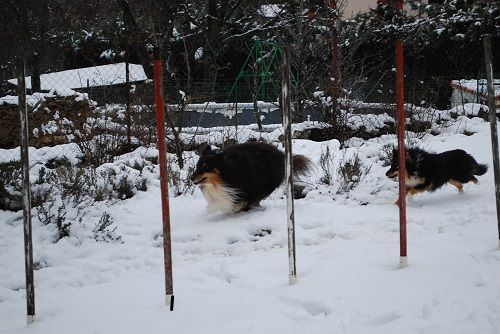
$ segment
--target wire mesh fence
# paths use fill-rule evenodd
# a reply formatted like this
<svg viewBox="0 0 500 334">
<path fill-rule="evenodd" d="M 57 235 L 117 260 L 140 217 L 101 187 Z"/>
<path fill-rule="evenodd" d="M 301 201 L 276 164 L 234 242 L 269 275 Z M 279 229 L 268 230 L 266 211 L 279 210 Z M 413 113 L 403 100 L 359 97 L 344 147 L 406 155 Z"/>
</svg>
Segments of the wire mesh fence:
<svg viewBox="0 0 500 334">
<path fill-rule="evenodd" d="M 27 87 L 27 100 L 31 156 L 34 162 L 54 159 L 43 152 L 45 147 L 56 146 L 61 155 L 85 155 L 90 150 L 101 152 L 99 162 L 105 162 L 122 152 L 139 145 L 149 145 L 155 142 L 155 129 L 153 83 L 147 76 L 142 66 L 137 64 L 120 63 L 42 74 L 37 84 L 31 76 L 26 77 Z M 199 132 L 203 129 L 217 127 L 235 127 L 252 124 L 282 124 L 277 95 L 272 85 L 267 85 L 265 94 L 257 96 L 252 95 L 252 82 L 201 82 L 188 86 L 177 85 L 168 79 L 164 81 L 167 118 L 167 134 L 177 131 Z M 459 75 L 445 78 L 432 78 L 415 75 L 409 72 L 405 82 L 405 99 L 409 106 L 408 112 L 415 108 L 448 108 L 466 103 L 485 103 L 485 83 L 482 72 L 475 78 L 464 78 Z M 394 114 L 394 79 L 391 73 L 375 82 L 367 80 L 352 87 L 345 87 L 340 107 L 358 114 Z M 5 95 L 0 97 L 0 159 L 2 163 L 19 160 L 20 127 L 18 111 L 17 78 L 2 78 L 2 90 Z M 311 92 L 310 99 L 301 105 L 294 104 L 295 121 L 326 121 L 331 111 L 324 103 L 329 92 L 322 92 L 324 99 L 316 92 Z M 37 92 L 32 87 L 37 85 L 41 87 Z"/>
<path fill-rule="evenodd" d="M 122 63 L 45 73 L 36 78 L 28 74 L 25 78 L 29 150 L 29 165 L 32 183 L 46 183 L 47 179 L 56 177 L 76 183 L 79 176 L 57 175 L 52 173 L 62 166 L 77 166 L 88 169 L 96 169 L 104 164 L 116 161 L 119 157 L 140 147 L 156 147 L 156 122 L 153 90 L 154 82 L 146 73 L 142 65 Z M 216 83 L 199 82 L 190 86 L 176 86 L 174 81 L 167 78 L 163 84 L 166 100 L 166 115 L 167 143 L 170 151 L 182 156 L 182 150 L 196 148 L 206 143 L 226 141 L 234 138 L 239 125 L 255 123 L 255 107 L 269 113 L 278 109 L 276 97 L 270 102 L 251 100 L 252 96 L 243 93 L 250 90 L 242 83 L 226 82 Z M 21 209 L 21 132 L 17 70 L 12 60 L 13 68 L 9 71 L 2 71 L 0 105 L 0 172 L 3 182 L 0 186 L 0 209 Z M 210 137 L 207 128 L 214 127 L 217 133 Z M 268 117 L 267 123 L 281 123 L 281 118 L 273 120 Z M 67 173 L 80 173 L 79 169 L 67 168 Z M 203 144 L 192 139 L 201 133 Z M 233 97 L 227 94 L 235 87 Z M 177 160 L 171 165 L 183 163 Z"/>
<path fill-rule="evenodd" d="M 141 145 L 146 146 L 154 144 L 156 139 L 154 110 L 153 81 L 142 65 L 122 62 L 113 64 L 44 73 L 37 78 L 28 74 L 26 81 L 30 152 L 30 163 L 46 163 L 59 157 L 83 157 L 83 161 L 97 165 L 111 161 L 117 156 Z M 238 128 L 244 125 L 282 124 L 282 118 L 279 103 L 279 74 L 266 74 L 266 81 L 258 80 L 250 75 L 230 80 L 197 81 L 189 84 L 176 82 L 175 78 L 166 75 L 163 83 L 166 105 L 167 142 L 175 150 L 173 141 L 182 134 L 188 137 L 207 132 L 209 128 L 224 129 L 226 139 L 237 136 Z M 405 100 L 409 116 L 416 110 L 428 109 L 430 115 L 433 109 L 444 109 L 468 103 L 485 104 L 485 70 L 478 70 L 476 75 L 464 77 L 461 73 L 449 73 L 445 76 L 431 76 L 410 68 L 405 73 Z M 387 113 L 391 117 L 395 117 L 395 76 L 392 70 L 379 77 L 352 81 L 344 79 L 342 83 L 339 108 L 350 115 Z M 16 69 L 11 67 L 10 71 L 3 71 L 0 81 L 0 164 L 19 162 L 20 126 L 19 122 Z M 302 95 L 292 95 L 292 109 L 294 121 L 328 121 L 331 114 L 330 91 L 306 87 L 292 80 L 292 84 Z"/>
<path fill-rule="evenodd" d="M 148 85 L 149 81 L 141 65 L 123 63 L 42 74 L 37 80 L 30 76 L 26 77 L 26 83 L 29 132 L 29 141 L 32 152 L 30 156 L 34 163 L 53 159 L 44 153 L 43 147 L 55 146 L 61 155 L 72 155 L 83 152 L 91 147 L 85 147 L 90 139 L 105 136 L 117 136 L 113 139 L 109 138 L 116 150 L 125 145 L 130 145 L 138 126 L 148 126 L 144 116 L 149 114 L 151 100 L 143 102 L 148 96 L 138 94 L 142 87 Z M 0 160 L 5 161 L 16 161 L 20 157 L 16 149 L 20 142 L 20 126 L 18 118 L 18 95 L 7 95 L 0 98 Z M 5 81 L 3 86 L 14 92 L 17 85 L 17 78 L 10 78 Z M 36 90 L 33 87 L 38 85 L 40 89 Z"/>
<path fill-rule="evenodd" d="M 49 172 L 62 165 L 80 165 L 95 168 L 105 163 L 111 162 L 119 155 L 132 150 L 141 144 L 150 145 L 154 139 L 154 110 L 151 97 L 141 93 L 143 87 L 152 84 L 141 65 L 124 63 L 120 63 L 42 74 L 37 78 L 25 76 L 26 89 L 27 127 L 29 147 L 29 165 L 32 183 L 44 183 L 48 177 Z M 20 101 L 17 91 L 18 77 L 2 79 L 2 89 L 5 94 L 0 99 L 0 173 L 4 181 L 0 188 L 0 209 L 20 209 L 21 142 Z"/>
</svg>

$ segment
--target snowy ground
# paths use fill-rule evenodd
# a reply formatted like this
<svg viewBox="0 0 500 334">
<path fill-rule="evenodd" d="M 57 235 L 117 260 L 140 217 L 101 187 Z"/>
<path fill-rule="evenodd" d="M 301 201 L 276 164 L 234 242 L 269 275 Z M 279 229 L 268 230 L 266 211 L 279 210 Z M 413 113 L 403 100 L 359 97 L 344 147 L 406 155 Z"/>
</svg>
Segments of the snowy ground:
<svg viewBox="0 0 500 334">
<path fill-rule="evenodd" d="M 41 268 L 35 272 L 37 321 L 27 328 L 25 324 L 24 258 L 21 212 L 0 212 L 0 333 L 343 333 L 500 333 L 500 251 L 498 247 L 489 125 L 478 118 L 465 119 L 439 136 L 428 136 L 423 140 L 424 146 L 437 152 L 457 148 L 464 148 L 479 161 L 490 166 L 488 173 L 481 177 L 479 185 L 466 185 L 461 195 L 450 185 L 434 193 L 419 194 L 408 201 L 408 267 L 399 269 L 399 229 L 396 182 L 387 179 L 379 156 L 382 146 L 396 140 L 389 136 L 366 141 L 352 140 L 350 152 L 356 149 L 362 160 L 371 166 L 370 175 L 350 194 L 333 194 L 335 186 L 319 186 L 313 175 L 314 188 L 305 199 L 295 201 L 298 284 L 288 285 L 288 273 L 285 204 L 281 187 L 264 204 L 265 210 L 233 215 L 207 214 L 205 202 L 200 192 L 171 199 L 172 240 L 174 271 L 175 311 L 170 313 L 164 305 L 164 289 L 159 182 L 153 179 L 148 190 L 109 208 L 97 207 L 87 219 L 99 217 L 104 209 L 111 214 L 124 243 L 105 243 L 86 238 L 65 238 L 55 244 L 51 242 L 51 232 L 47 226 L 34 225 L 34 258 Z M 318 143 L 295 139 L 293 152 L 304 154 L 317 163 L 323 145 L 337 146 L 338 142 Z M 476 134 L 469 136 L 458 134 L 464 128 Z"/>
</svg>

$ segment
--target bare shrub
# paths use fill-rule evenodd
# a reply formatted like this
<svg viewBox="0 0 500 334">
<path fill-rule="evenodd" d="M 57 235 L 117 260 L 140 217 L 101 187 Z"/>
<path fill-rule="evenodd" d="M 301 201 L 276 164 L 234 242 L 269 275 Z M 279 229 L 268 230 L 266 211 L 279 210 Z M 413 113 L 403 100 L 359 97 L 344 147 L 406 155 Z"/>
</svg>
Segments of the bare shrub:
<svg viewBox="0 0 500 334">
<path fill-rule="evenodd" d="M 57 226 L 57 233 L 55 236 L 55 242 L 56 242 L 70 235 L 70 230 L 72 223 L 71 219 L 68 221 L 66 217 L 67 212 L 66 209 L 66 205 L 58 197 L 53 195 L 56 190 L 54 186 L 49 186 L 47 187 L 43 185 L 42 187 L 33 193 L 33 202 L 35 211 L 36 211 L 38 220 L 44 225 L 48 225 L 53 224 Z M 81 222 L 83 216 L 80 211 L 77 211 L 77 215 L 76 220 Z"/>
<path fill-rule="evenodd" d="M 121 124 L 115 109 L 109 106 L 100 110 L 100 114 L 95 117 L 88 117 L 83 125 L 75 131 L 76 138 L 76 142 L 80 149 L 82 154 L 82 162 L 87 165 L 97 167 L 105 163 L 113 162 L 116 156 L 131 151 L 132 147 L 129 143 L 126 134 L 125 125 Z"/>
<path fill-rule="evenodd" d="M 81 223 L 89 207 L 100 201 L 105 201 L 109 204 L 134 196 L 137 190 L 147 189 L 146 179 L 125 165 L 118 169 L 114 168 L 102 168 L 96 169 L 90 166 L 61 163 L 54 169 L 40 168 L 38 177 L 32 185 L 33 201 L 33 207 L 36 211 L 38 220 L 44 225 L 55 224 L 58 228 L 55 242 L 71 234 L 71 226 L 75 223 Z M 111 225 L 109 218 L 104 217 L 96 232 L 102 236 L 95 240 L 101 241 L 104 237 L 105 241 L 118 241 L 118 238 L 113 237 L 113 230 L 106 229 Z M 139 163 L 135 166 L 142 166 L 146 168 L 146 163 L 142 164 Z"/>
<path fill-rule="evenodd" d="M 386 144 L 382 146 L 378 155 L 379 159 L 383 162 L 383 166 L 385 167 L 390 166 L 392 162 L 393 152 L 393 151 L 396 147 L 392 144 Z"/>
<path fill-rule="evenodd" d="M 117 228 L 116 226 L 112 228 L 110 227 L 113 225 L 114 221 L 108 212 L 104 212 L 101 217 L 99 221 L 95 226 L 93 230 L 93 234 L 92 238 L 97 241 L 110 242 L 123 243 L 121 236 L 115 232 Z"/>
<path fill-rule="evenodd" d="M 125 175 L 120 178 L 120 179 L 118 183 L 115 187 L 117 193 L 117 197 L 122 200 L 132 198 L 135 194 L 135 185 L 132 184 Z"/>
<path fill-rule="evenodd" d="M 3 182 L 0 182 L 0 210 L 9 210 L 16 211 L 22 209 L 22 200 L 21 173 L 21 167 L 20 162 L 16 161 L 9 162 L 0 164 L 0 178 Z"/>
<path fill-rule="evenodd" d="M 169 184 L 170 188 L 173 188 L 174 196 L 179 196 L 183 194 L 192 194 L 195 189 L 195 184 L 191 181 L 190 177 L 193 173 L 195 169 L 195 165 L 193 161 L 187 161 L 188 163 L 184 164 L 184 168 L 180 169 L 176 162 L 178 160 L 172 156 L 168 156 L 167 161 L 167 167 L 169 179 Z"/>
<path fill-rule="evenodd" d="M 99 134 L 92 137 L 91 139 L 78 142 L 78 145 L 82 153 L 84 163 L 91 166 L 97 167 L 105 163 L 113 162 L 116 156 L 122 151 L 122 147 L 126 146 L 126 138 L 116 133 L 114 134 Z"/>
<path fill-rule="evenodd" d="M 44 182 L 55 187 L 60 193 L 61 198 L 68 203 L 73 203 L 73 206 L 82 207 L 90 206 L 97 202 L 106 200 L 113 197 L 109 193 L 112 188 L 112 176 L 110 172 L 100 173 L 94 168 L 89 166 L 81 166 L 65 164 L 54 169 L 47 171 Z"/>
<path fill-rule="evenodd" d="M 372 166 L 367 166 L 363 164 L 357 153 L 348 159 L 342 159 L 339 166 L 338 171 L 339 193 L 345 193 L 350 191 L 354 189 L 360 182 L 369 172 Z"/>
<path fill-rule="evenodd" d="M 132 106 L 133 122 L 132 134 L 138 141 L 140 143 L 145 146 L 156 143 L 156 122 L 155 105 L 144 105 L 136 105 Z"/>
<path fill-rule="evenodd" d="M 322 175 L 319 181 L 327 185 L 331 184 L 332 181 L 335 174 L 334 158 L 328 145 L 325 150 L 322 149 L 319 160 L 319 164 L 322 171 Z"/>
</svg>

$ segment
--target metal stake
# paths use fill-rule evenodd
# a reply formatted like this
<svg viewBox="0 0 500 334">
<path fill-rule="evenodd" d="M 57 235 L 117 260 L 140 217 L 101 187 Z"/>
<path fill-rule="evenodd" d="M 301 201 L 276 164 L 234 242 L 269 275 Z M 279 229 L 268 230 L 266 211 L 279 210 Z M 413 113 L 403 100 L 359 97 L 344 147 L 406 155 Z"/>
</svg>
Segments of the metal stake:
<svg viewBox="0 0 500 334">
<path fill-rule="evenodd" d="M 493 75 L 493 64 L 491 45 L 491 34 L 484 34 L 484 46 L 485 60 L 487 79 L 488 97 L 489 117 L 491 132 L 491 136 L 493 160 L 495 186 L 497 219 L 499 239 L 499 249 L 500 247 L 500 178 L 499 149 L 497 129 L 496 109 L 495 102 L 494 84 Z"/>
<path fill-rule="evenodd" d="M 289 47 L 285 47 L 283 50 L 282 73 L 282 83 L 281 102 L 283 113 L 283 118 L 285 134 L 285 174 L 286 188 L 287 210 L 288 242 L 289 276 L 289 283 L 293 284 L 297 282 L 296 267 L 295 234 L 294 206 L 293 195 L 293 181 L 292 144 L 291 121 L 290 79 Z"/>
<path fill-rule="evenodd" d="M 165 118 L 162 85 L 162 67 L 159 50 L 156 48 L 154 51 L 154 68 L 155 96 L 157 123 L 157 141 L 160 172 L 161 201 L 162 205 L 163 240 L 165 276 L 166 296 L 166 302 L 169 306 L 171 311 L 173 311 L 174 301 L 172 275 L 172 259 L 171 246 L 170 223 L 170 216 L 168 190 L 168 174 L 166 157 L 167 153 L 165 142 Z"/>
<path fill-rule="evenodd" d="M 20 147 L 21 153 L 22 177 L 22 189 L 23 211 L 25 261 L 26 288 L 27 310 L 27 325 L 31 324 L 35 319 L 35 300 L 34 281 L 33 258 L 32 232 L 31 211 L 31 192 L 29 172 L 29 156 L 28 152 L 29 142 L 29 128 L 27 114 L 26 87 L 25 76 L 25 59 L 19 59 L 18 64 L 18 83 L 17 88 L 19 108 L 21 134 L 21 143 Z"/>
</svg>

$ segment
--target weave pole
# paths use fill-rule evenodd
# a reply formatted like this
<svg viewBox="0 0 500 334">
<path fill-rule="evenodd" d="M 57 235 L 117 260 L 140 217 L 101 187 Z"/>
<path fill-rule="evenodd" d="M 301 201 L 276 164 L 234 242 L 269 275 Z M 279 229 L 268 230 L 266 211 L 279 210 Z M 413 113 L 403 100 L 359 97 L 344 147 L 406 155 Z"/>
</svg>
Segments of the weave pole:
<svg viewBox="0 0 500 334">
<path fill-rule="evenodd" d="M 18 102 L 18 106 L 20 119 L 21 137 L 21 143 L 20 148 L 21 154 L 22 176 L 22 190 L 23 212 L 24 240 L 25 262 L 26 295 L 27 307 L 27 324 L 29 325 L 35 321 L 35 301 L 34 280 L 33 257 L 32 232 L 31 209 L 31 192 L 29 172 L 29 156 L 28 152 L 29 142 L 29 130 L 27 114 L 26 88 L 25 75 L 25 59 L 19 59 L 18 64 L 18 80 L 17 84 Z"/>
<path fill-rule="evenodd" d="M 160 174 L 160 182 L 161 196 L 162 212 L 163 234 L 164 266 L 165 270 L 166 304 L 173 312 L 174 304 L 174 300 L 172 274 L 172 257 L 171 248 L 170 217 L 168 187 L 168 175 L 166 161 L 167 152 L 165 142 L 165 118 L 162 85 L 162 67 L 159 49 L 155 47 L 154 52 L 154 86 L 156 110 L 157 140 Z"/>
<path fill-rule="evenodd" d="M 403 43 L 400 37 L 396 41 L 396 80 L 398 123 L 398 154 L 399 160 L 398 164 L 399 170 L 399 175 L 398 179 L 399 183 L 399 211 L 400 233 L 400 266 L 403 267 L 407 266 L 407 243 L 406 208 L 406 190 L 405 147 L 405 122 L 404 99 L 404 64 Z M 396 8 L 399 10 L 403 10 L 403 2 L 399 0 L 396 4 Z"/>
<path fill-rule="evenodd" d="M 499 243 L 499 249 L 500 247 L 500 174 L 499 151 L 496 110 L 494 89 L 493 68 L 493 63 L 491 45 L 491 34 L 486 34 L 484 37 L 484 44 L 485 62 L 487 78 L 488 101 L 489 111 L 489 118 L 491 133 L 492 150 L 494 173 L 495 187 L 496 201 L 497 219 Z"/>
<path fill-rule="evenodd" d="M 283 120 L 285 136 L 285 174 L 286 188 L 287 210 L 288 251 L 289 271 L 289 284 L 297 283 L 296 266 L 295 233 L 294 205 L 293 196 L 293 181 L 292 144 L 291 121 L 290 79 L 290 74 L 289 49 L 287 46 L 283 48 L 282 73 L 281 105 L 283 112 Z"/>
</svg>

